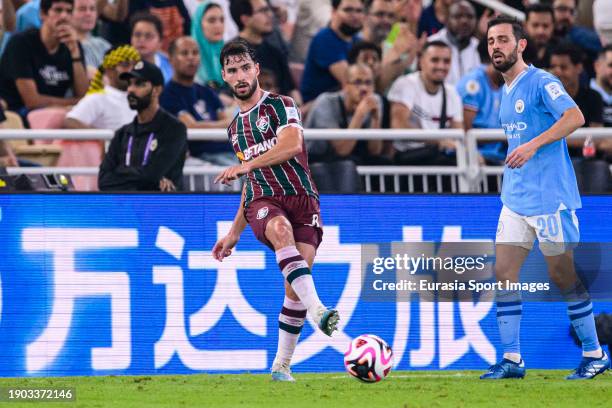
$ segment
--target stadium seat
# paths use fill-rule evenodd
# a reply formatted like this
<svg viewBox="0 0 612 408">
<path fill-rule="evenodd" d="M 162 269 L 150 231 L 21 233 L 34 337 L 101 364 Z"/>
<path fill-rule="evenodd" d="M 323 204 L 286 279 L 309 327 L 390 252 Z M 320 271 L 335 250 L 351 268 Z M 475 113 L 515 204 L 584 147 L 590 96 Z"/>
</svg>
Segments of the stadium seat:
<svg viewBox="0 0 612 408">
<path fill-rule="evenodd" d="M 31 128 L 34 129 L 62 129 L 64 118 L 67 112 L 65 108 L 43 108 L 34 110 L 28 113 L 27 118 Z"/>
</svg>

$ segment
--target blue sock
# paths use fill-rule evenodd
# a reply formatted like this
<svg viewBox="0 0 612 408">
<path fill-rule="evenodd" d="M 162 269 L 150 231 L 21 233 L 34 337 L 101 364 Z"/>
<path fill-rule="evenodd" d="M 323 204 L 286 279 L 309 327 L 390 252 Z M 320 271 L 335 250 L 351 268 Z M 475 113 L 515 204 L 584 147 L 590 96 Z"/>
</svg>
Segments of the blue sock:
<svg viewBox="0 0 612 408">
<path fill-rule="evenodd" d="M 496 293 L 497 317 L 497 321 L 504 353 L 513 353 L 520 354 L 520 323 L 522 315 L 522 306 L 521 295 L 519 291 L 499 290 Z"/>
<path fill-rule="evenodd" d="M 600 350 L 597 334 L 594 316 L 592 310 L 592 305 L 590 297 L 588 293 L 580 281 L 576 285 L 570 289 L 563 292 L 567 302 L 567 312 L 573 327 L 582 344 L 583 352 L 588 352 Z"/>
</svg>

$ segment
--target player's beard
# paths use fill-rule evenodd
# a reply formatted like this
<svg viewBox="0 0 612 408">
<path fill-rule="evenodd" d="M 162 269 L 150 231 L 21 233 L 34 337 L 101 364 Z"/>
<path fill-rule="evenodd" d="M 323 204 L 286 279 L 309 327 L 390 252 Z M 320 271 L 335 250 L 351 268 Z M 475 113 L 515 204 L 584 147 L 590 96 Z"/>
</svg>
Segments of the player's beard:
<svg viewBox="0 0 612 408">
<path fill-rule="evenodd" d="M 247 100 L 252 97 L 256 90 L 258 85 L 258 81 L 256 77 L 251 84 L 249 86 L 248 92 L 245 94 L 239 94 L 237 93 L 235 88 L 232 88 L 232 92 L 235 97 L 241 100 Z"/>
<path fill-rule="evenodd" d="M 517 63 L 518 59 L 518 43 L 514 50 L 508 55 L 504 55 L 504 61 L 498 64 L 494 63 L 494 55 L 491 56 L 491 60 L 495 69 L 503 73 L 507 72 L 511 68 Z"/>
<path fill-rule="evenodd" d="M 131 109 L 136 111 L 141 112 L 148 108 L 152 101 L 152 95 L 153 89 L 148 94 L 142 97 L 138 97 L 132 93 L 128 94 L 128 103 Z"/>
</svg>

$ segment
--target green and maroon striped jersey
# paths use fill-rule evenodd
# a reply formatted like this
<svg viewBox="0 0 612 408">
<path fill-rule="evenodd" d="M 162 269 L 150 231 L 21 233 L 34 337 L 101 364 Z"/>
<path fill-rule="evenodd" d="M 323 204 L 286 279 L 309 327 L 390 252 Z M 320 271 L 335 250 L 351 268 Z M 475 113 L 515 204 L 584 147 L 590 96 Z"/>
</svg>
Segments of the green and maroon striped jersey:
<svg viewBox="0 0 612 408">
<path fill-rule="evenodd" d="M 264 92 L 263 96 L 254 107 L 245 112 L 240 112 L 234 119 L 228 128 L 228 137 L 237 156 L 241 161 L 249 161 L 271 149 L 277 142 L 277 136 L 285 127 L 292 126 L 302 129 L 300 113 L 292 98 L 267 92 Z M 263 196 L 308 195 L 318 199 L 318 193 L 311 176 L 308 164 L 308 156 L 304 141 L 302 152 L 284 163 L 251 171 L 247 174 L 246 185 L 245 208 L 254 200 Z"/>
</svg>

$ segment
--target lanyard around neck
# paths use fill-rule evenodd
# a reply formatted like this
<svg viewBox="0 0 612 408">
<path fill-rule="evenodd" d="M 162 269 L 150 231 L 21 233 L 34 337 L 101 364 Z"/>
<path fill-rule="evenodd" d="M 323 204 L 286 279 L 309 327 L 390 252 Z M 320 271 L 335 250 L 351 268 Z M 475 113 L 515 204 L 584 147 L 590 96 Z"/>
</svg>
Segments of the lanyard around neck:
<svg viewBox="0 0 612 408">
<path fill-rule="evenodd" d="M 149 156 L 151 149 L 152 142 L 154 138 L 154 134 L 153 132 L 149 135 L 145 149 L 144 156 L 142 163 L 142 166 L 145 166 L 147 164 Z M 125 161 L 125 165 L 129 167 L 131 162 L 132 149 L 134 136 L 130 135 Z"/>
</svg>

